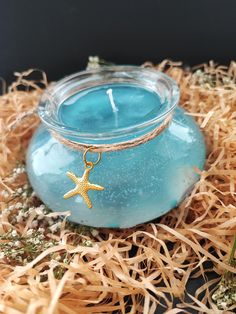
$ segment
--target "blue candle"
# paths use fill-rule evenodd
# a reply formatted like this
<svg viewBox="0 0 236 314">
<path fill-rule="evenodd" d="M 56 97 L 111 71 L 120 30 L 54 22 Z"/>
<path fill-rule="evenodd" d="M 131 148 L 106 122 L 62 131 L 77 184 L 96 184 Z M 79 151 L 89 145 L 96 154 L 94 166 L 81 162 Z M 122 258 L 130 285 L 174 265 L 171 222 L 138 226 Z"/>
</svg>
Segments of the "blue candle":
<svg viewBox="0 0 236 314">
<path fill-rule="evenodd" d="M 139 124 L 156 117 L 161 110 L 161 101 L 157 94 L 153 90 L 130 84 L 125 84 L 118 83 L 114 84 L 108 84 L 87 89 L 72 96 L 64 101 L 59 108 L 59 120 L 65 125 L 69 127 L 73 127 L 84 132 L 90 132 L 96 134 L 115 130 Z"/>
<path fill-rule="evenodd" d="M 30 181 L 37 194 L 52 210 L 59 211 L 71 210 L 70 219 L 75 222 L 97 227 L 130 227 L 160 216 L 176 206 L 187 195 L 198 178 L 194 168 L 202 169 L 205 161 L 205 144 L 201 133 L 194 121 L 176 106 L 178 101 L 178 89 L 175 83 L 168 77 L 160 73 L 136 67 L 115 67 L 107 69 L 101 69 L 96 71 L 79 73 L 60 82 L 45 94 L 39 108 L 39 113 L 43 123 L 38 129 L 31 141 L 27 156 L 27 166 Z M 69 171 L 80 179 L 84 172 L 83 151 L 72 149 L 56 138 L 52 136 L 51 131 L 55 132 L 65 139 L 92 146 L 97 145 L 112 145 L 130 141 L 135 141 L 141 137 L 146 136 L 161 125 L 173 113 L 172 121 L 159 135 L 144 143 L 117 151 L 103 152 L 101 161 L 90 173 L 90 181 L 104 188 L 104 190 L 88 190 L 88 195 L 93 207 L 89 208 L 84 198 L 80 194 L 64 199 L 63 196 L 75 187 L 75 183 L 65 174 Z M 97 154 L 88 152 L 88 159 L 96 160 Z"/>
</svg>

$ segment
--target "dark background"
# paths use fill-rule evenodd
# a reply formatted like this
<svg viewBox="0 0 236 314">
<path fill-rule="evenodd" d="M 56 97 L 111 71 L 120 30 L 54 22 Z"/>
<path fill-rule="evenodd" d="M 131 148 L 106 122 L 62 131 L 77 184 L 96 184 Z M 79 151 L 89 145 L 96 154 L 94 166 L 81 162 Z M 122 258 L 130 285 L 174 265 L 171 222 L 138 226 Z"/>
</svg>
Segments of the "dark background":
<svg viewBox="0 0 236 314">
<path fill-rule="evenodd" d="M 0 76 L 10 81 L 14 71 L 21 71 L 35 66 L 46 71 L 51 81 L 84 68 L 89 55 L 98 55 L 108 60 L 118 63 L 139 64 L 147 60 L 158 62 L 165 58 L 170 58 L 174 60 L 182 60 L 186 63 L 192 65 L 213 59 L 220 63 L 226 64 L 236 56 L 236 0 L 230 0 L 133 0 L 64 0 L 0 0 Z"/>
</svg>

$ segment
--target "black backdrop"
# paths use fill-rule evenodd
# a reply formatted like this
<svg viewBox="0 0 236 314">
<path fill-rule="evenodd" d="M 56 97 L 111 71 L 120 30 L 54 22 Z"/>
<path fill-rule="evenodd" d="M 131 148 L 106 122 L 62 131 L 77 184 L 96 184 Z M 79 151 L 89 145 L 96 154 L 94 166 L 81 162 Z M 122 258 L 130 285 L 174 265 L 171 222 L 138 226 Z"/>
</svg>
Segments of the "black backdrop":
<svg viewBox="0 0 236 314">
<path fill-rule="evenodd" d="M 148 60 L 158 62 L 164 58 L 170 58 L 176 60 L 182 60 L 189 64 L 196 64 L 211 59 L 226 64 L 236 56 L 236 0 L 116 0 L 0 0 L 0 76 L 11 81 L 13 71 L 20 71 L 32 67 L 40 68 L 46 71 L 50 79 L 58 79 L 63 76 L 81 69 L 85 66 L 88 55 L 99 55 L 106 59 L 119 63 L 131 63 L 138 64 Z"/>
</svg>

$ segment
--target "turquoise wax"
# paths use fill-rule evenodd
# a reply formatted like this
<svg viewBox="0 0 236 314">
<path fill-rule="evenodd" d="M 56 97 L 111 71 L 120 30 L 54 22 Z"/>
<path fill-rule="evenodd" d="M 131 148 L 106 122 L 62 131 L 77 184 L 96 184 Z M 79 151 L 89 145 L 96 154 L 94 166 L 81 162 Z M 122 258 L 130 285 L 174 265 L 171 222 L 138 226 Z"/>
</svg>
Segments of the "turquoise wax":
<svg viewBox="0 0 236 314">
<path fill-rule="evenodd" d="M 161 73 L 154 74 L 147 69 L 135 68 L 134 73 L 146 74 L 146 81 L 150 77 L 147 89 L 147 84 L 138 85 L 134 78 L 131 83 L 125 81 L 134 74 L 127 70 L 127 75 L 123 80 L 125 68 L 120 74 L 121 82 L 112 83 L 106 76 L 82 73 L 76 83 L 74 78 L 69 79 L 64 90 L 58 85 L 63 97 L 56 95 L 60 101 L 50 103 L 51 99 L 44 101 L 41 107 L 40 117 L 44 123 L 36 131 L 30 143 L 27 155 L 27 170 L 30 182 L 39 198 L 53 211 L 71 211 L 68 219 L 74 222 L 95 227 L 123 228 L 130 227 L 159 217 L 175 207 L 189 194 L 193 186 L 199 178 L 196 169 L 203 169 L 205 158 L 205 143 L 201 132 L 193 119 L 177 106 L 173 106 L 172 100 L 175 87 L 173 82 Z M 88 195 L 94 207 L 88 208 L 83 198 L 79 194 L 64 200 L 63 195 L 75 187 L 75 183 L 66 176 L 67 171 L 74 173 L 79 179 L 83 176 L 85 169 L 82 151 L 70 148 L 51 134 L 50 129 L 68 139 L 91 145 L 102 144 L 114 144 L 129 141 L 138 140 L 140 136 L 147 135 L 159 126 L 172 112 L 172 120 L 159 135 L 144 143 L 117 151 L 103 152 L 101 160 L 90 172 L 89 181 L 105 188 L 101 191 L 89 190 Z M 88 160 L 96 161 L 98 154 L 88 152 Z M 76 93 L 76 84 L 82 89 Z M 113 71 L 116 81 L 118 71 Z M 90 87 L 83 90 L 81 85 Z M 159 78 L 154 83 L 154 75 Z M 56 122 L 58 129 L 53 129 Z M 91 81 L 89 85 L 87 75 Z"/>
<path fill-rule="evenodd" d="M 60 105 L 58 114 L 60 122 L 66 126 L 75 128 L 82 132 L 95 133 L 100 133 L 107 132 L 122 128 L 130 127 L 147 121 L 153 118 L 153 119 L 161 112 L 162 104 L 159 96 L 154 91 L 138 86 L 130 84 L 108 84 L 87 89 L 76 94 L 67 99 Z"/>
</svg>

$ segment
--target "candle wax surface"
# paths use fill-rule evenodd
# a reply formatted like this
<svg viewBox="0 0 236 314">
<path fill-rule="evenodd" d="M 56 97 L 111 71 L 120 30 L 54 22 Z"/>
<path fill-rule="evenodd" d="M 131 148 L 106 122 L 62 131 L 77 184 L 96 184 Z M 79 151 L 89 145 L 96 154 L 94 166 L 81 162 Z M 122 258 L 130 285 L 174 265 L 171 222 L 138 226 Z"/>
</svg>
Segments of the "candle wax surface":
<svg viewBox="0 0 236 314">
<path fill-rule="evenodd" d="M 75 94 L 64 101 L 59 107 L 58 115 L 60 122 L 66 126 L 75 128 L 82 132 L 95 133 L 100 133 L 133 126 L 155 118 L 157 115 L 161 114 L 165 107 L 161 101 L 160 97 L 153 90 L 130 84 L 113 83 L 86 89 Z"/>
</svg>

